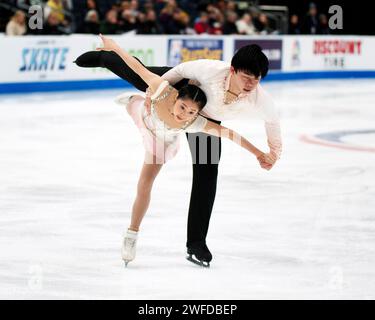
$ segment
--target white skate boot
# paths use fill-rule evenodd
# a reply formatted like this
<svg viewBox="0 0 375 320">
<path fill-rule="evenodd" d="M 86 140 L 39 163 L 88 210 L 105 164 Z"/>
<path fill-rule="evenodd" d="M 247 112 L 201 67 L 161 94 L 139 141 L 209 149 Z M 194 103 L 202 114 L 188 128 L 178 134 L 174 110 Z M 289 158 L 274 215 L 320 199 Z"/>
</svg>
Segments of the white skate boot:
<svg viewBox="0 0 375 320">
<path fill-rule="evenodd" d="M 126 110 L 127 106 L 134 95 L 134 93 L 124 92 L 126 93 L 124 93 L 120 95 L 115 98 L 115 101 L 118 105 L 123 106 L 124 106 Z"/>
<path fill-rule="evenodd" d="M 127 230 L 126 234 L 124 238 L 122 250 L 122 259 L 123 259 L 125 263 L 125 267 L 127 267 L 128 263 L 134 260 L 136 255 L 136 246 L 138 234 L 138 232 L 130 230 Z"/>
</svg>

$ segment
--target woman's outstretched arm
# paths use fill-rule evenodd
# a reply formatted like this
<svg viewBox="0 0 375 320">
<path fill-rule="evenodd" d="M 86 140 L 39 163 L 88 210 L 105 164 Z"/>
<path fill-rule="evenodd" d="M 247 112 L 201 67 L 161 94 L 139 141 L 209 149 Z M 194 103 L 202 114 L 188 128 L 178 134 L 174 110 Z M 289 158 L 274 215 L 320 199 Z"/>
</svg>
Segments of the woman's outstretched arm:
<svg viewBox="0 0 375 320">
<path fill-rule="evenodd" d="M 76 65 L 82 68 L 95 68 L 99 67 L 107 69 L 129 83 L 137 89 L 144 92 L 147 88 L 147 85 L 138 74 L 133 71 L 122 59 L 118 54 L 112 51 L 89 51 L 82 54 L 74 61 Z M 146 66 L 146 68 L 155 74 L 161 76 L 170 70 L 173 67 L 163 66 Z M 178 89 L 187 84 L 188 80 L 184 79 L 173 85 L 177 89 Z"/>
<path fill-rule="evenodd" d="M 258 158 L 264 154 L 262 151 L 257 148 L 252 144 L 245 138 L 233 130 L 230 129 L 209 120 L 208 120 L 206 125 L 203 130 L 205 133 L 219 137 L 226 138 L 230 139 L 230 140 L 239 145 L 253 154 Z"/>
<path fill-rule="evenodd" d="M 100 34 L 100 36 L 103 42 L 103 47 L 97 48 L 97 50 L 102 51 L 112 51 L 118 54 L 125 63 L 137 74 L 144 80 L 151 89 L 153 91 L 155 91 L 163 80 L 159 75 L 155 74 L 150 71 L 139 61 L 130 55 L 118 45 L 115 41 Z"/>
</svg>

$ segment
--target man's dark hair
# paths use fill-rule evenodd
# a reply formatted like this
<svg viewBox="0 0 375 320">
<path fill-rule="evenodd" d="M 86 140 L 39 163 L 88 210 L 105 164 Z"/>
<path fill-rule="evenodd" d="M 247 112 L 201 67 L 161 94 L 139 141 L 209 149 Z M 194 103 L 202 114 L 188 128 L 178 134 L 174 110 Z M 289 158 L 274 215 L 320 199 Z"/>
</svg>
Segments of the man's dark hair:
<svg viewBox="0 0 375 320">
<path fill-rule="evenodd" d="M 207 98 L 203 90 L 198 87 L 199 86 L 189 84 L 184 86 L 178 91 L 178 99 L 186 100 L 187 99 L 191 100 L 196 103 L 197 103 L 199 110 L 202 110 L 204 106 L 205 106 L 207 102 Z"/>
<path fill-rule="evenodd" d="M 248 45 L 240 48 L 235 54 L 232 59 L 231 65 L 237 73 L 239 71 L 255 75 L 257 77 L 261 76 L 263 79 L 267 75 L 269 67 L 269 61 L 265 54 L 262 51 L 261 47 L 255 44 L 251 44 L 253 45 Z"/>
</svg>

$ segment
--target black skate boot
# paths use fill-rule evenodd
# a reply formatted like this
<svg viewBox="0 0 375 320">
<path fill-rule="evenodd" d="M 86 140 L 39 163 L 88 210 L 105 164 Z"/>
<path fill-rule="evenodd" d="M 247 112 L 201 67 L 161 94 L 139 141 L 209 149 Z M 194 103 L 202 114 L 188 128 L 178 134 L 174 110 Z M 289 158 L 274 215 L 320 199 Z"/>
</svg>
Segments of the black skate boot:
<svg viewBox="0 0 375 320">
<path fill-rule="evenodd" d="M 187 251 L 188 257 L 187 255 L 187 260 L 202 267 L 208 268 L 210 267 L 210 263 L 212 259 L 212 255 L 207 246 L 205 243 L 195 243 L 197 244 L 190 245 L 188 246 Z"/>
</svg>

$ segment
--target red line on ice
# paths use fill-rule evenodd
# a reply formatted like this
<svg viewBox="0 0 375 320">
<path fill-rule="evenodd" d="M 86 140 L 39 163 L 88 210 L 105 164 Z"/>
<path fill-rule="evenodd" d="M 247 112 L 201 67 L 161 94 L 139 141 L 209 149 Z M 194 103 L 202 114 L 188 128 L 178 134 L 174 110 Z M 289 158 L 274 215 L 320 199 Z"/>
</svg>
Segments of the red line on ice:
<svg viewBox="0 0 375 320">
<path fill-rule="evenodd" d="M 375 152 L 375 148 L 368 147 L 364 147 L 347 144 L 341 143 L 328 142 L 324 140 L 312 136 L 306 135 L 302 135 L 301 137 L 300 135 L 300 140 L 307 143 L 320 145 L 342 149 L 356 151 L 371 152 Z"/>
</svg>

